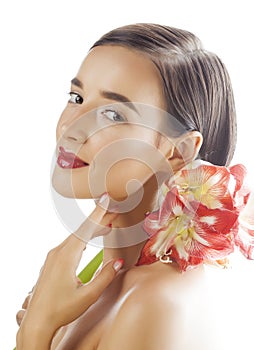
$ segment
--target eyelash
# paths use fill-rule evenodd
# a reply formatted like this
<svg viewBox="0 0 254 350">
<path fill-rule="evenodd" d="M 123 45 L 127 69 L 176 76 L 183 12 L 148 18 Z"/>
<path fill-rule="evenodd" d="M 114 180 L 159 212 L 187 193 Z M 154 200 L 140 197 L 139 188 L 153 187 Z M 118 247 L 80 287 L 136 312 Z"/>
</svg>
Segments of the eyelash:
<svg viewBox="0 0 254 350">
<path fill-rule="evenodd" d="M 124 117 L 119 113 L 116 111 L 112 109 L 106 109 L 100 113 L 104 114 L 103 115 L 103 117 L 105 113 L 110 112 L 114 113 L 114 114 L 122 119 L 123 120 L 115 120 L 114 118 L 112 119 L 106 116 L 106 118 L 107 118 L 113 121 L 114 122 L 122 122 L 126 121 Z"/>
<path fill-rule="evenodd" d="M 77 93 L 73 92 L 69 92 L 70 98 L 68 101 L 68 103 L 78 104 L 82 104 L 83 102 L 83 98 Z M 122 122 L 126 121 L 124 117 L 119 113 L 116 111 L 112 109 L 106 109 L 100 113 L 104 114 L 103 115 L 108 112 L 112 112 L 119 117 L 123 119 L 121 120 L 113 120 L 107 117 L 105 117 L 115 122 Z"/>
<path fill-rule="evenodd" d="M 82 104 L 83 102 L 83 98 L 77 93 L 73 92 L 69 92 L 70 98 L 68 101 L 70 103 L 77 104 L 75 103 L 79 104 Z M 76 98 L 79 98 L 79 101 L 76 100 Z"/>
</svg>

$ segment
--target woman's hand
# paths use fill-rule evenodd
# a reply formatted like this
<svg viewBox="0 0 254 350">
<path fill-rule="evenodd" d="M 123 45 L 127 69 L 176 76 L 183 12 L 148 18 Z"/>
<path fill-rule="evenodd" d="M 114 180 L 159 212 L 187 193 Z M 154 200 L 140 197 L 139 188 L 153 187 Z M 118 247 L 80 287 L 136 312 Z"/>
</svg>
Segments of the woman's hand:
<svg viewBox="0 0 254 350">
<path fill-rule="evenodd" d="M 92 281 L 84 285 L 76 276 L 76 270 L 80 261 L 83 251 L 86 247 L 86 242 L 79 238 L 82 232 L 82 239 L 86 233 L 88 238 L 92 238 L 110 231 L 110 226 L 104 227 L 101 231 L 101 226 L 94 224 L 102 222 L 108 226 L 118 214 L 107 212 L 107 206 L 102 208 L 97 203 L 96 207 L 92 213 L 74 234 L 70 235 L 59 245 L 49 252 L 36 284 L 33 289 L 32 293 L 27 297 L 23 305 L 25 310 L 23 314 L 20 318 L 21 322 L 20 328 L 17 334 L 17 350 L 42 349 L 50 349 L 50 345 L 55 332 L 61 327 L 70 323 L 76 319 L 88 309 L 99 297 L 104 290 L 111 282 L 123 263 L 122 259 L 109 261 Z M 90 231 L 86 232 L 86 227 Z"/>
<path fill-rule="evenodd" d="M 26 312 L 26 310 L 27 308 L 32 295 L 32 291 L 30 292 L 29 292 L 22 305 L 22 309 L 17 312 L 16 317 L 17 324 L 20 326 L 24 316 Z"/>
</svg>

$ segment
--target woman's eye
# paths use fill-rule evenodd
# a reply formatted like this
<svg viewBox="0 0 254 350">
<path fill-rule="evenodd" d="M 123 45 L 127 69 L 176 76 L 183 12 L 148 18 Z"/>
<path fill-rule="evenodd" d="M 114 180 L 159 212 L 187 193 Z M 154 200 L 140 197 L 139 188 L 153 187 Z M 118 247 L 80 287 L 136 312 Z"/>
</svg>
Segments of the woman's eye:
<svg viewBox="0 0 254 350">
<path fill-rule="evenodd" d="M 69 95 L 70 95 L 70 99 L 67 101 L 70 103 L 78 104 L 82 104 L 83 102 L 83 98 L 78 94 L 74 92 L 70 92 Z"/>
<path fill-rule="evenodd" d="M 106 116 L 108 118 L 116 122 L 121 122 L 126 121 L 124 117 L 122 115 L 115 111 L 110 109 L 108 109 L 102 112 L 102 114 Z"/>
</svg>

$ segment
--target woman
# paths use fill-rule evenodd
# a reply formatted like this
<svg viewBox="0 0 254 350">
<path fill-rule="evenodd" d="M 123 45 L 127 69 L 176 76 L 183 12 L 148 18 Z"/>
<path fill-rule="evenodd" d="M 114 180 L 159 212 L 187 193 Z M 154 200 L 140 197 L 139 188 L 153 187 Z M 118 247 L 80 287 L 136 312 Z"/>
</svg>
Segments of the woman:
<svg viewBox="0 0 254 350">
<path fill-rule="evenodd" d="M 210 254 L 203 255 L 194 249 L 190 252 L 184 244 L 183 236 L 178 234 L 169 245 L 168 237 L 157 236 L 164 213 L 168 219 L 173 213 L 180 221 L 186 211 L 172 185 L 173 178 L 183 169 L 197 159 L 219 166 L 218 175 L 225 170 L 223 177 L 216 180 L 224 189 L 226 169 L 232 159 L 236 142 L 236 121 L 233 95 L 229 77 L 225 67 L 216 55 L 204 50 L 199 40 L 190 32 L 161 25 L 144 23 L 120 27 L 106 34 L 91 47 L 71 85 L 70 99 L 57 125 L 57 161 L 52 180 L 55 190 L 66 197 L 87 198 L 96 198 L 96 208 L 86 221 L 61 244 L 49 253 L 35 288 L 26 300 L 23 311 L 18 314 L 20 329 L 17 335 L 17 350 L 27 349 L 111 349 L 171 349 L 175 350 L 194 349 L 231 349 L 230 344 L 241 344 L 231 333 L 236 334 L 239 326 L 227 313 L 227 296 L 223 298 L 210 289 L 209 274 L 204 267 L 204 257 L 216 264 L 224 264 L 224 259 L 232 251 L 235 241 L 243 249 L 240 239 L 233 241 L 233 234 L 237 217 L 232 204 L 240 185 L 239 169 L 232 168 L 227 173 L 233 176 L 236 184 L 234 194 L 230 197 L 229 192 L 219 201 L 227 214 L 228 230 L 224 227 L 212 242 L 207 233 L 213 223 L 203 221 L 198 227 L 206 227 L 208 231 L 196 236 L 195 225 L 188 232 L 192 232 L 192 242 L 198 243 Z M 91 282 L 83 286 L 74 275 L 87 241 L 102 234 L 104 247 L 103 269 Z M 169 183 L 167 200 L 162 203 L 157 195 L 165 181 Z M 227 290 L 228 277 L 224 270 L 222 289 Z M 221 211 L 216 207 L 202 206 L 199 200 L 199 208 Z M 145 217 L 145 228 L 152 238 L 147 239 L 142 228 Z M 171 239 L 180 226 L 174 226 Z M 194 215 L 202 216 L 196 206 Z M 155 245 L 161 248 L 156 251 L 149 248 Z M 190 213 L 194 209 L 186 204 Z M 213 238 L 214 230 L 208 233 Z"/>
</svg>

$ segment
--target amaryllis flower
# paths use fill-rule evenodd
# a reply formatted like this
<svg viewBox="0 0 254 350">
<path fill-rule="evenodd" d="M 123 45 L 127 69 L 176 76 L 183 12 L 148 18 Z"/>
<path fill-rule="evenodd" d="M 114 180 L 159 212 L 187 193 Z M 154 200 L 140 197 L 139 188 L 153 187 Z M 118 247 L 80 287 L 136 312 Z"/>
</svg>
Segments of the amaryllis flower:
<svg viewBox="0 0 254 350">
<path fill-rule="evenodd" d="M 234 200 L 234 206 L 238 209 L 239 213 L 246 205 L 250 195 L 250 191 L 249 187 L 245 184 L 244 180 L 247 173 L 246 169 L 242 164 L 238 164 L 228 168 L 234 180 L 234 184 L 233 185 L 231 180 L 231 186 L 229 189 Z"/>
<path fill-rule="evenodd" d="M 228 186 L 230 178 L 230 174 L 229 170 L 225 167 L 215 166 L 204 164 L 204 165 L 194 168 L 193 167 L 189 169 L 186 167 L 173 179 L 174 183 L 169 183 L 169 189 L 171 185 L 172 186 L 177 186 L 179 193 L 183 196 L 189 201 L 196 201 L 201 203 L 212 209 L 217 208 L 225 208 L 232 209 L 233 205 L 232 198 L 228 190 Z"/>
<path fill-rule="evenodd" d="M 238 165 L 228 168 L 197 160 L 188 165 L 162 186 L 161 191 L 163 199 L 160 199 L 160 208 L 146 217 L 143 227 L 149 238 L 136 265 L 151 263 L 159 259 L 168 261 L 172 260 L 176 261 L 182 271 L 195 266 L 203 262 L 222 265 L 227 261 L 227 256 L 234 251 L 234 246 L 238 245 L 241 250 L 247 249 L 244 245 L 238 232 L 239 227 L 238 218 L 240 210 L 245 206 L 249 195 L 248 189 L 243 186 L 243 179 L 246 173 L 244 166 Z"/>
<path fill-rule="evenodd" d="M 248 198 L 246 205 L 242 211 L 240 212 L 238 222 L 238 226 L 236 231 L 235 240 L 236 244 L 245 257 L 249 259 L 254 259 L 254 193 L 252 193 Z"/>
</svg>

